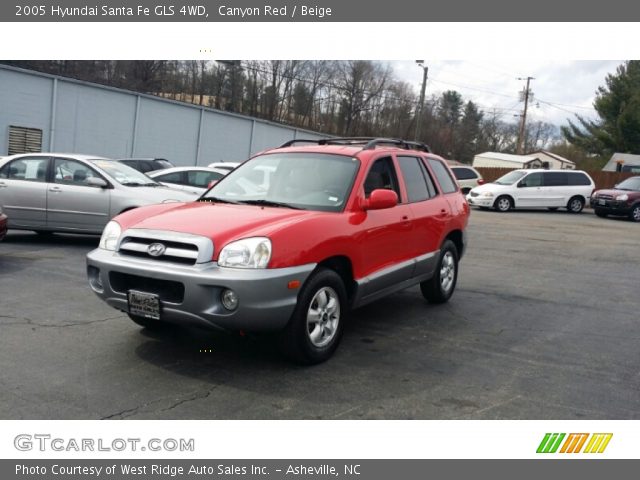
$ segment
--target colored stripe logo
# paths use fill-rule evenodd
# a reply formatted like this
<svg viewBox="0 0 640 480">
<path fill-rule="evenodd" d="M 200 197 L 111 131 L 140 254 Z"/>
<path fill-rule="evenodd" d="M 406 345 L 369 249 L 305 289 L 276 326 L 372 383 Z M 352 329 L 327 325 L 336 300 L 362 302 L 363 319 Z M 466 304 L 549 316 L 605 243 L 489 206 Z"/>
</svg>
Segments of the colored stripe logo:
<svg viewBox="0 0 640 480">
<path fill-rule="evenodd" d="M 535 453 L 549 454 L 559 453 L 603 453 L 607 447 L 613 435 L 612 433 L 571 433 L 567 435 L 566 433 L 546 433 L 543 438 Z"/>
</svg>

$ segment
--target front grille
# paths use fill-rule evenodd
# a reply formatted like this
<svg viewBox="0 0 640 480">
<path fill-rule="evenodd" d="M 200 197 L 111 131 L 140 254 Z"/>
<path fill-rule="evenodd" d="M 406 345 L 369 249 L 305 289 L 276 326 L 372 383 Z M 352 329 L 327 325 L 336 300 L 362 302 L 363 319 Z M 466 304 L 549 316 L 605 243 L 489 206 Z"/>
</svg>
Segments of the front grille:
<svg viewBox="0 0 640 480">
<path fill-rule="evenodd" d="M 119 250 L 120 254 L 159 261 L 177 263 L 187 265 L 194 265 L 198 258 L 198 249 L 197 245 L 188 243 L 156 239 L 137 237 L 125 237 L 121 243 Z M 153 256 L 149 254 L 149 246 L 157 243 L 163 245 L 165 248 L 164 254 L 157 256 Z"/>
<path fill-rule="evenodd" d="M 600 199 L 607 200 L 611 200 L 613 199 L 613 195 L 607 194 L 600 194 L 595 197 L 599 200 Z"/>
<path fill-rule="evenodd" d="M 158 295 L 161 301 L 179 304 L 183 302 L 185 290 L 184 284 L 175 281 L 156 279 L 118 272 L 113 271 L 109 273 L 109 279 L 112 290 L 119 293 L 126 294 L 130 290 L 135 290 L 146 293 L 154 294 Z"/>
<path fill-rule="evenodd" d="M 476 197 L 480 195 L 476 192 L 471 191 L 470 194 L 471 197 Z"/>
</svg>

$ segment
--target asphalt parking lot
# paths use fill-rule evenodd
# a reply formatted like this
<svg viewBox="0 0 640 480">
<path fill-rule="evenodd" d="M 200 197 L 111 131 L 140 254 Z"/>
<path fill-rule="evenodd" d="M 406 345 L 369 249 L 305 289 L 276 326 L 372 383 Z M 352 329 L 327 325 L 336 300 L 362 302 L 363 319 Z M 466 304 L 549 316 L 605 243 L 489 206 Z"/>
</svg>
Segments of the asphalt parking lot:
<svg viewBox="0 0 640 480">
<path fill-rule="evenodd" d="M 599 219 L 588 210 L 578 216 L 560 212 L 514 212 L 503 214 L 473 210 L 468 233 L 471 243 L 463 261 L 457 291 L 448 305 L 427 305 L 415 287 L 353 312 L 338 353 L 327 363 L 310 368 L 293 365 L 282 359 L 272 344 L 264 340 L 175 328 L 156 333 L 141 330 L 124 315 L 100 302 L 86 284 L 84 255 L 97 246 L 98 237 L 62 235 L 44 239 L 30 232 L 11 231 L 0 247 L 0 419 L 556 419 L 640 419 L 640 295 L 639 250 L 640 226 L 625 220 Z"/>
</svg>

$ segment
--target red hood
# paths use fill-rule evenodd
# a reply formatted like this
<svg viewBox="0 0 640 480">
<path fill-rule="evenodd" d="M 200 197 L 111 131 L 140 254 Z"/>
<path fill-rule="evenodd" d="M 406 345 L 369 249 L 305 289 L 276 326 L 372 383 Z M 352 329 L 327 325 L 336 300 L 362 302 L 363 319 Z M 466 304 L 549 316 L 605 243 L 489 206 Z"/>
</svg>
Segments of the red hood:
<svg viewBox="0 0 640 480">
<path fill-rule="evenodd" d="M 124 230 L 131 228 L 161 230 L 193 234 L 211 238 L 216 246 L 216 250 L 231 241 L 252 236 L 267 236 L 281 228 L 306 219 L 324 215 L 325 213 L 284 208 L 263 207 L 247 205 L 237 205 L 202 202 L 192 202 L 155 205 L 134 209 L 115 218 Z"/>
<path fill-rule="evenodd" d="M 605 189 L 601 190 L 597 190 L 594 194 L 595 195 L 610 195 L 614 197 L 615 198 L 616 196 L 626 194 L 630 197 L 640 196 L 640 192 L 627 190 L 613 189 Z"/>
</svg>

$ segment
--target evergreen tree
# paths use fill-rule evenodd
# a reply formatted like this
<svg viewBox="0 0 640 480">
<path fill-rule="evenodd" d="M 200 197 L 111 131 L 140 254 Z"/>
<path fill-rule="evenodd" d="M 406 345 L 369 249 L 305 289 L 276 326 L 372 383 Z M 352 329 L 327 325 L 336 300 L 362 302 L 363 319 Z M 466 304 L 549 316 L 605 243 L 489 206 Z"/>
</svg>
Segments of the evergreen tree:
<svg viewBox="0 0 640 480">
<path fill-rule="evenodd" d="M 629 61 L 619 66 L 615 74 L 608 74 L 605 80 L 606 85 L 598 88 L 594 107 L 600 117 L 599 121 L 592 121 L 576 115 L 577 123 L 569 121 L 569 127 L 562 127 L 562 133 L 566 140 L 572 144 L 589 153 L 599 155 L 609 155 L 615 152 L 632 153 L 640 153 L 640 61 Z"/>
</svg>

